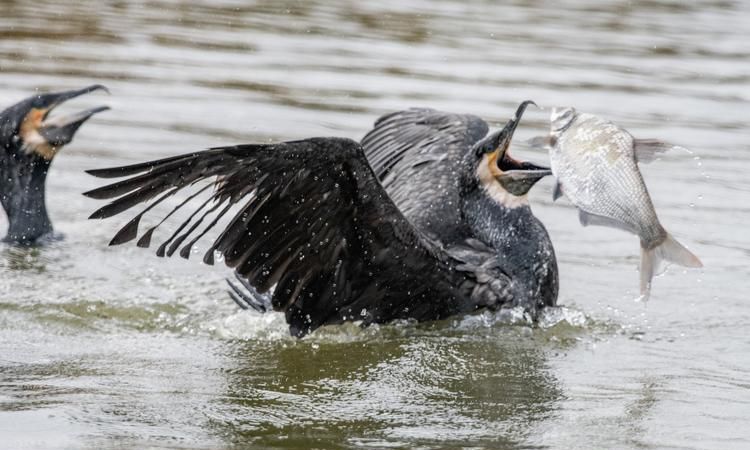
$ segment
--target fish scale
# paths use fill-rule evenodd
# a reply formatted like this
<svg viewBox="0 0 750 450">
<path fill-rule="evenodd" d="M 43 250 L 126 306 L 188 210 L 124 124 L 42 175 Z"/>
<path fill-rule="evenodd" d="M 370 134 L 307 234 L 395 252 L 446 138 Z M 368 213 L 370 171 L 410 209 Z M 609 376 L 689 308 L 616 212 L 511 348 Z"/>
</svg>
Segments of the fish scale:
<svg viewBox="0 0 750 450">
<path fill-rule="evenodd" d="M 551 152 L 551 164 L 553 173 L 559 181 L 566 196 L 581 209 L 588 213 L 604 216 L 621 222 L 637 233 L 649 248 L 664 240 L 665 232 L 659 222 L 645 185 L 635 162 L 632 136 L 624 130 L 611 123 L 590 114 L 579 114 L 564 132 L 560 133 Z"/>
</svg>

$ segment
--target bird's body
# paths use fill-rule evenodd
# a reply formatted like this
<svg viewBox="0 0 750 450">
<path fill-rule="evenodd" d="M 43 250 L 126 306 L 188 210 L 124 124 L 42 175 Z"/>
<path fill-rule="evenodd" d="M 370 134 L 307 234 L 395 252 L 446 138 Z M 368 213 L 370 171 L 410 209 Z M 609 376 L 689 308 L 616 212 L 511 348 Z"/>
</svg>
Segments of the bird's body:
<svg viewBox="0 0 750 450">
<path fill-rule="evenodd" d="M 557 272 L 552 248 L 546 233 L 525 202 L 526 191 L 549 170 L 513 160 L 505 154 L 513 132 L 526 106 L 525 102 L 504 130 L 488 135 L 485 123 L 483 133 L 422 130 L 443 148 L 424 149 L 414 131 L 393 127 L 381 134 L 384 117 L 361 145 L 345 138 L 316 138 L 278 144 L 225 147 L 126 167 L 89 171 L 98 177 L 131 177 L 87 193 L 92 198 L 117 198 L 93 214 L 92 218 L 108 217 L 154 197 L 156 201 L 133 219 L 113 238 L 112 245 L 136 238 L 142 215 L 178 190 L 205 179 L 215 179 L 215 191 L 204 204 L 157 249 L 158 255 L 170 255 L 178 250 L 187 258 L 194 243 L 236 204 L 242 208 L 205 254 L 204 261 L 211 264 L 216 250 L 246 285 L 261 293 L 273 291 L 269 306 L 262 302 L 250 305 L 262 310 L 270 308 L 284 312 L 293 335 L 302 336 L 323 325 L 358 319 L 365 324 L 401 319 L 435 320 L 482 309 L 522 305 L 534 317 L 542 306 L 554 304 L 557 293 Z M 149 246 L 156 225 L 143 234 L 137 245 Z M 510 207 L 498 202 L 498 194 L 515 200 Z M 425 194 L 430 179 L 435 186 L 431 194 Z M 459 141 L 441 142 L 446 136 Z"/>
<path fill-rule="evenodd" d="M 8 150 L 14 147 L 6 137 L 0 145 L 5 151 L 0 150 L 0 200 L 8 218 L 8 230 L 5 240 L 11 242 L 30 243 L 44 236 L 49 236 L 53 229 L 46 207 L 45 196 L 45 183 L 51 161 L 23 151 Z"/>
<path fill-rule="evenodd" d="M 526 306 L 533 316 L 543 307 L 555 305 L 558 289 L 558 272 L 552 243 L 543 224 L 533 215 L 525 194 L 513 195 L 499 185 L 488 181 L 482 189 L 465 192 L 465 182 L 460 175 L 464 158 L 471 148 L 488 136 L 489 126 L 485 121 L 475 115 L 450 113 L 423 108 L 414 108 L 386 115 L 376 121 L 374 128 L 363 138 L 362 143 L 368 159 L 390 197 L 411 223 L 457 259 L 472 259 L 472 264 L 501 267 L 518 288 L 513 304 Z"/>
<path fill-rule="evenodd" d="M 8 219 L 8 231 L 4 241 L 21 244 L 33 244 L 46 237 L 50 237 L 53 230 L 47 211 L 45 199 L 45 186 L 47 174 L 53 159 L 60 148 L 71 141 L 76 131 L 90 116 L 109 108 L 99 107 L 69 116 L 48 118 L 48 114 L 58 105 L 67 100 L 104 87 L 97 85 L 80 90 L 36 95 L 14 105 L 0 112 L 0 201 Z"/>
</svg>

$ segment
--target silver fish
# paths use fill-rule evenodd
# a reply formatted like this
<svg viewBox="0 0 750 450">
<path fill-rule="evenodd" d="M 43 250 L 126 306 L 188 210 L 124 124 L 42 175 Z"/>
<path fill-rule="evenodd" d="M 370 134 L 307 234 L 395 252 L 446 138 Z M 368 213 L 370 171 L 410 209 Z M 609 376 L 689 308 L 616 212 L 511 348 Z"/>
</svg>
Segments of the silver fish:
<svg viewBox="0 0 750 450">
<path fill-rule="evenodd" d="M 624 129 L 610 122 L 590 114 L 576 112 L 573 107 L 553 108 L 550 120 L 551 126 L 550 135 L 542 140 L 535 138 L 536 144 L 543 142 L 549 149 L 552 171 L 557 180 L 553 200 L 564 194 L 579 210 L 579 218 L 582 226 L 599 225 L 621 229 L 639 236 L 641 249 L 640 276 L 640 293 L 643 300 L 649 297 L 652 279 L 662 259 L 687 267 L 702 267 L 701 261 L 672 237 L 660 223 L 637 163 L 652 162 L 660 153 L 675 147 L 661 141 L 650 139 L 636 139 Z"/>
</svg>

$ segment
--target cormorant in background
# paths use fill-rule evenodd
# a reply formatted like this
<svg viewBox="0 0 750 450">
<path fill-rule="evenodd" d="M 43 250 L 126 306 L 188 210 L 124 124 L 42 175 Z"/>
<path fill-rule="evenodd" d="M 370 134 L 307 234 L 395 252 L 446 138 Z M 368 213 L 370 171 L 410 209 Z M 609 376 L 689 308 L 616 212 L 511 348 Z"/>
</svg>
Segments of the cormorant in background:
<svg viewBox="0 0 750 450">
<path fill-rule="evenodd" d="M 523 306 L 534 318 L 541 307 L 555 304 L 557 292 L 557 266 L 546 230 L 532 214 L 525 197 L 534 183 L 551 172 L 547 169 L 513 159 L 506 153 L 516 127 L 528 103 L 524 102 L 503 129 L 486 136 L 488 126 L 476 117 L 445 114 L 429 110 L 411 110 L 381 118 L 362 144 L 342 138 L 316 138 L 276 144 L 223 147 L 130 166 L 88 171 L 102 178 L 131 177 L 86 193 L 91 198 L 116 200 L 94 212 L 90 218 L 107 218 L 162 194 L 115 235 L 110 246 L 137 238 L 140 219 L 150 209 L 179 190 L 207 178 L 214 181 L 184 201 L 139 239 L 138 246 L 149 247 L 154 230 L 176 211 L 214 185 L 215 190 L 157 250 L 159 257 L 177 252 L 187 259 L 193 245 L 237 203 L 242 207 L 205 253 L 204 262 L 213 264 L 215 250 L 245 283 L 262 294 L 274 287 L 270 306 L 285 313 L 292 335 L 300 337 L 323 325 L 358 319 L 365 325 L 400 319 L 434 320 L 487 308 Z M 208 216 L 214 216 L 200 231 L 199 227 Z"/>
<path fill-rule="evenodd" d="M 6 213 L 9 225 L 5 241 L 22 244 L 32 244 L 51 233 L 53 228 L 46 209 L 45 198 L 45 182 L 50 165 L 58 151 L 72 140 L 79 127 L 94 114 L 110 108 L 104 106 L 91 109 L 67 116 L 48 117 L 52 110 L 59 105 L 68 100 L 93 91 L 107 89 L 99 84 L 82 89 L 56 93 L 38 94 L 19 102 L 0 113 L 0 201 Z"/>
</svg>

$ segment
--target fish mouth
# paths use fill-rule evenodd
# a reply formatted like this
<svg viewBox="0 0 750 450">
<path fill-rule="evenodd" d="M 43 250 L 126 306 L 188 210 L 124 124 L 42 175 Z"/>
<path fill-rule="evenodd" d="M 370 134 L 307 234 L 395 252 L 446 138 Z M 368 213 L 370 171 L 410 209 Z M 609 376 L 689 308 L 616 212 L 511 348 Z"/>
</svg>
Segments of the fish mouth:
<svg viewBox="0 0 750 450">
<path fill-rule="evenodd" d="M 505 135 L 501 145 L 497 150 L 494 158 L 496 167 L 495 176 L 496 180 L 509 192 L 514 195 L 519 196 L 525 195 L 537 181 L 546 176 L 552 174 L 551 170 L 547 167 L 537 165 L 527 161 L 520 161 L 514 158 L 510 155 L 508 150 L 514 133 L 528 105 L 538 106 L 533 101 L 527 100 L 520 104 L 514 116 L 506 125 L 503 131 Z"/>
<path fill-rule="evenodd" d="M 99 106 L 75 113 L 61 116 L 51 116 L 52 112 L 59 106 L 69 100 L 99 90 L 110 93 L 105 86 L 97 84 L 82 89 L 53 93 L 41 94 L 33 98 L 28 111 L 24 117 L 19 130 L 19 134 L 28 148 L 33 151 L 48 159 L 52 157 L 59 148 L 71 142 L 80 126 L 95 114 L 111 109 L 107 106 Z"/>
</svg>

